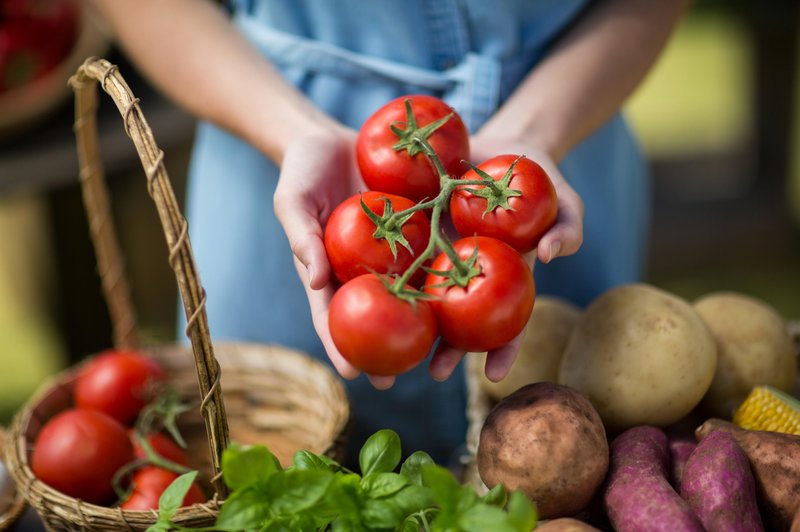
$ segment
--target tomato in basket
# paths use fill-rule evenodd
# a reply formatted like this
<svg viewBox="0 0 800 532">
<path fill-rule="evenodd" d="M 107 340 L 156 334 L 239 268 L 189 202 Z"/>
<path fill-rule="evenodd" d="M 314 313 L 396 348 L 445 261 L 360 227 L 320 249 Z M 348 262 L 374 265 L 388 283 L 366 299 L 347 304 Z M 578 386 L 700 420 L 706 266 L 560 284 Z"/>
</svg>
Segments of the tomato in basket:
<svg viewBox="0 0 800 532">
<path fill-rule="evenodd" d="M 77 407 L 87 409 L 98 410 L 107 414 L 124 424 L 129 424 L 135 421 L 141 409 L 155 397 L 166 378 L 165 372 L 158 362 L 142 353 L 131 350 L 107 350 L 88 362 L 81 372 L 75 384 L 74 399 Z"/>
<path fill-rule="evenodd" d="M 94 504 L 105 504 L 115 499 L 112 480 L 117 470 L 134 459 L 133 447 L 125 427 L 117 421 L 104 413 L 92 410 L 70 409 L 60 413 L 48 421 L 36 437 L 31 458 L 31 470 L 41 481 L 69 496 Z"/>
<path fill-rule="evenodd" d="M 187 467 L 189 466 L 189 460 L 186 451 L 178 445 L 175 442 L 171 437 L 163 433 L 157 432 L 152 432 L 143 437 L 157 455 L 177 464 Z M 131 429 L 129 432 L 134 450 L 135 459 L 143 459 L 147 458 L 145 450 L 138 444 L 134 430 Z"/>
<path fill-rule="evenodd" d="M 153 466 L 147 466 L 136 471 L 131 482 L 132 490 L 130 496 L 119 506 L 126 510 L 143 510 L 158 509 L 160 496 L 179 475 L 165 469 Z M 197 503 L 205 502 L 206 498 L 197 484 L 193 482 L 183 501 L 183 506 L 188 506 Z"/>
</svg>

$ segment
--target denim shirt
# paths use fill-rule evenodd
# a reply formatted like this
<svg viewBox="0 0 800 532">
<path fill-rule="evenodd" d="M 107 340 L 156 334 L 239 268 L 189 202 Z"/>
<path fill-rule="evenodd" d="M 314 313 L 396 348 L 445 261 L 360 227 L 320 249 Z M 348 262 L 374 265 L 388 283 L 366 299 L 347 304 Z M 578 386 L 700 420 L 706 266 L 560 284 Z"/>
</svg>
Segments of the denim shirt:
<svg viewBox="0 0 800 532">
<path fill-rule="evenodd" d="M 232 0 L 232 21 L 247 39 L 317 106 L 352 128 L 358 128 L 369 115 L 391 99 L 409 93 L 429 93 L 444 99 L 458 111 L 472 132 L 479 128 L 546 54 L 551 44 L 579 17 L 588 3 L 582 0 Z M 208 313 L 212 337 L 283 344 L 302 350 L 322 360 L 328 360 L 312 326 L 307 298 L 296 274 L 288 243 L 271 207 L 278 170 L 268 159 L 248 144 L 209 124 L 200 124 L 192 159 L 187 197 L 192 242 L 200 273 L 208 293 Z M 562 161 L 560 169 L 585 202 L 584 243 L 578 255 L 535 266 L 537 292 L 560 295 L 581 305 L 615 284 L 641 280 L 649 215 L 648 182 L 642 157 L 621 116 L 617 115 L 574 149 Z M 354 412 L 352 448 L 357 449 L 363 439 L 380 427 L 398 430 L 407 452 L 426 450 L 440 463 L 446 463 L 465 439 L 466 388 L 463 374 L 458 371 L 443 384 L 432 381 L 425 362 L 400 378 L 390 391 L 375 391 L 363 377 L 347 384 Z M 224 67 L 214 67 L 210 75 L 224 75 Z"/>
</svg>

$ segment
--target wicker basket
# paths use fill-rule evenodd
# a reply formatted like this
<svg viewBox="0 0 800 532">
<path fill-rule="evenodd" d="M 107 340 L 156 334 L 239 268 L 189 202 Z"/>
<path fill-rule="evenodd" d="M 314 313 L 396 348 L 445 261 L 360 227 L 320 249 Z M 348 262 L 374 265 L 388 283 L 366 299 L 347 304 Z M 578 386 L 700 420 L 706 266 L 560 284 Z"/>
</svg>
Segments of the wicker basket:
<svg viewBox="0 0 800 532">
<path fill-rule="evenodd" d="M 188 237 L 187 224 L 180 211 L 163 164 L 164 153 L 158 149 L 136 99 L 114 65 L 102 59 L 89 58 L 70 81 L 75 93 L 77 138 L 82 189 L 102 285 L 114 329 L 114 342 L 116 347 L 138 347 L 162 362 L 178 395 L 197 404 L 181 423 L 192 464 L 200 470 L 200 478 L 213 496 L 208 502 L 180 509 L 172 519 L 178 526 L 211 526 L 227 491 L 220 475 L 221 455 L 231 439 L 243 443 L 265 443 L 285 465 L 298 448 L 338 456 L 349 417 L 349 406 L 342 383 L 328 367 L 303 354 L 282 347 L 239 343 L 211 344 L 205 309 L 205 294 L 199 280 Z M 96 116 L 98 84 L 111 96 L 123 118 L 123 124 L 137 150 L 146 174 L 148 190 L 156 205 L 167 242 L 169 262 L 175 273 L 187 320 L 186 332 L 191 345 L 138 346 L 136 324 L 109 209 L 109 201 L 98 151 Z M 16 415 L 10 428 L 5 449 L 10 471 L 22 496 L 38 513 L 49 530 L 143 530 L 156 521 L 156 511 L 131 511 L 88 504 L 52 489 L 34 476 L 29 465 L 31 446 L 44 422 L 72 405 L 72 387 L 80 368 L 72 368 L 46 382 Z"/>
<path fill-rule="evenodd" d="M 27 505 L 20 492 L 16 490 L 12 501 L 9 501 L 0 499 L 0 528 L 0 532 L 9 529 L 17 520 L 21 516 Z M 5 447 L 7 436 L 6 430 L 0 427 L 0 462 L 5 463 L 5 457 L 2 451 Z"/>
</svg>

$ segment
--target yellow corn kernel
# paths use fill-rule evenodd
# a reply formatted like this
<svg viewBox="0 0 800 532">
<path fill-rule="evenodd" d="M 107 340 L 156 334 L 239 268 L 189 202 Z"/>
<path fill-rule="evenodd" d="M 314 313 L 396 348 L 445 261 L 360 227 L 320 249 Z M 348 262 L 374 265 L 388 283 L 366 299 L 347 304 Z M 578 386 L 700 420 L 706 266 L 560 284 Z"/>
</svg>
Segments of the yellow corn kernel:
<svg viewBox="0 0 800 532">
<path fill-rule="evenodd" d="M 779 432 L 800 435 L 800 401 L 770 386 L 756 386 L 734 414 L 733 422 L 744 429 Z"/>
</svg>

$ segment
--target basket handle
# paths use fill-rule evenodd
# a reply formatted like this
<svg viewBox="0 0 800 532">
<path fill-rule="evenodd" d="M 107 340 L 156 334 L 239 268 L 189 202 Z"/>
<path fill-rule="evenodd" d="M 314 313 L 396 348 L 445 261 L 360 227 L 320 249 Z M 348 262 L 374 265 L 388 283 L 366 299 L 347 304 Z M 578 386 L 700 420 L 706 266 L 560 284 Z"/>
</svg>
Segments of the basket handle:
<svg viewBox="0 0 800 532">
<path fill-rule="evenodd" d="M 158 148 L 150 128 L 135 97 L 116 66 L 104 59 L 88 58 L 69 81 L 75 93 L 75 118 L 74 129 L 77 141 L 83 199 L 89 221 L 90 232 L 97 257 L 99 273 L 113 326 L 114 344 L 118 347 L 134 347 L 138 345 L 136 321 L 110 211 L 109 197 L 99 152 L 96 114 L 98 103 L 96 83 L 112 98 L 123 118 L 123 124 L 137 151 L 146 175 L 148 191 L 157 208 L 169 251 L 168 259 L 176 277 L 187 320 L 186 333 L 191 343 L 202 401 L 201 408 L 209 441 L 213 472 L 212 483 L 218 495 L 224 497 L 226 489 L 221 477 L 221 457 L 230 440 L 220 384 L 220 368 L 214 354 L 205 310 L 206 296 L 199 279 L 188 236 L 188 225 L 179 208 L 164 165 L 164 152 Z"/>
</svg>

